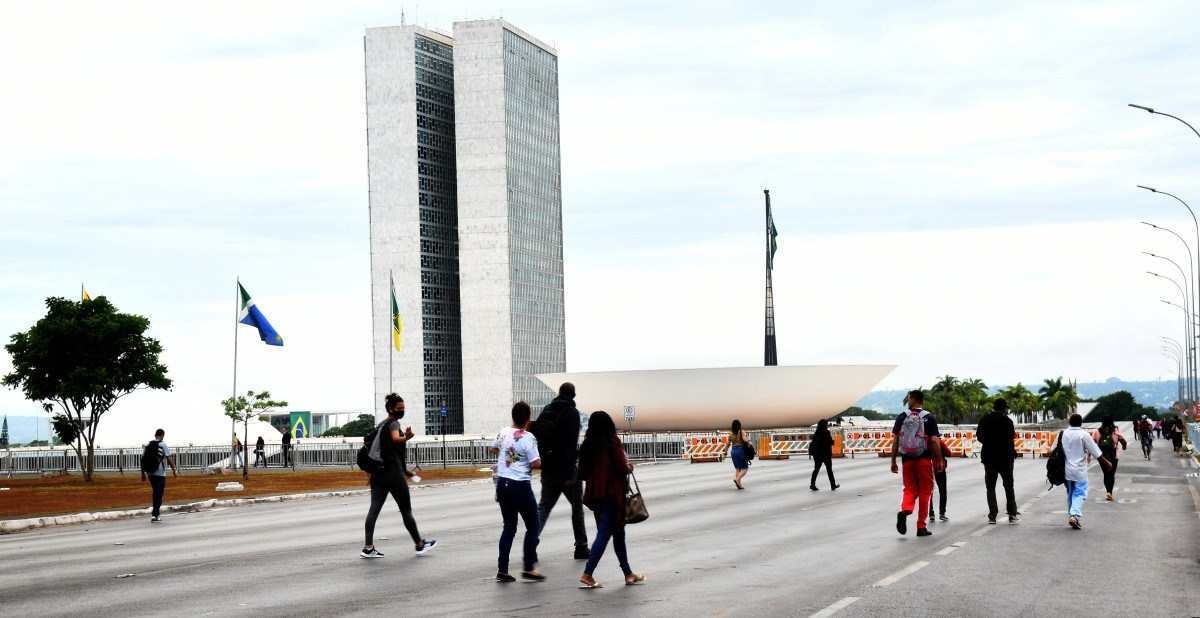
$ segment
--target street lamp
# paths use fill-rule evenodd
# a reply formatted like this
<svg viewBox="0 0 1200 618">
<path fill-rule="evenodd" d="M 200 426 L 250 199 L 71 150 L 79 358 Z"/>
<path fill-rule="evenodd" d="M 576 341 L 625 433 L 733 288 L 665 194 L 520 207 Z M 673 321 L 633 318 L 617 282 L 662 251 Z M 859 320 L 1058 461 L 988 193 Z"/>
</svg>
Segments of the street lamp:
<svg viewBox="0 0 1200 618">
<path fill-rule="evenodd" d="M 1187 351 L 1188 371 L 1189 401 L 1194 401 L 1195 389 L 1195 379 L 1194 366 L 1192 360 L 1195 350 L 1195 346 L 1192 332 L 1192 322 L 1190 314 L 1186 308 L 1173 301 L 1164 298 L 1159 300 L 1164 303 L 1180 309 L 1184 314 L 1184 337 L 1189 345 L 1185 347 Z M 1154 275 L 1160 277 L 1162 275 Z"/>
<path fill-rule="evenodd" d="M 1184 124 L 1190 129 L 1200 138 L 1200 131 L 1199 131 L 1189 123 L 1181 118 L 1173 115 L 1158 111 L 1150 107 L 1130 103 L 1128 106 L 1134 108 L 1143 110 L 1151 114 L 1162 115 L 1176 120 Z"/>
<path fill-rule="evenodd" d="M 1200 260 L 1200 223 L 1194 211 L 1187 202 L 1175 195 L 1152 187 L 1141 185 L 1136 185 L 1140 188 L 1151 192 L 1168 196 L 1176 200 L 1187 209 L 1193 220 L 1197 246 L 1196 260 Z M 1193 271 L 1192 284 L 1192 294 L 1193 300 L 1197 300 L 1197 281 L 1195 278 L 1195 271 Z M 1193 263 L 1191 251 L 1189 247 L 1189 269 Z M 1200 269 L 1200 262 L 1197 262 L 1197 268 Z M 1167 231 L 1174 231 L 1163 228 L 1158 228 Z M 1181 236 L 1174 234 L 1178 237 L 1182 240 Z M 1188 245 L 1184 242 L 1185 247 Z"/>
<path fill-rule="evenodd" d="M 1183 363 L 1179 355 L 1174 349 L 1164 346 L 1161 350 L 1163 354 L 1175 362 L 1175 368 L 1177 372 L 1177 382 L 1178 400 L 1182 402 L 1184 399 L 1183 372 Z"/>
</svg>

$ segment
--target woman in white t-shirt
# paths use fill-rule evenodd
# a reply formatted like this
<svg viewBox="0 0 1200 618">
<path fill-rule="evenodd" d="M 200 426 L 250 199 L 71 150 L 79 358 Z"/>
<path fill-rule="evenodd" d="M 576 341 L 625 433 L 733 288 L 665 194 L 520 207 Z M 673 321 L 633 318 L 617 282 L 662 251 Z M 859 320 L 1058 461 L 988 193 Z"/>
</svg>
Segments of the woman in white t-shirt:
<svg viewBox="0 0 1200 618">
<path fill-rule="evenodd" d="M 532 411 L 526 402 L 518 402 L 513 406 L 511 414 L 514 425 L 500 430 L 492 446 L 498 453 L 496 468 L 496 497 L 503 519 L 503 528 L 499 543 L 498 569 L 496 579 L 500 583 L 514 582 L 515 578 L 508 571 L 510 550 L 515 536 L 518 514 L 523 521 L 525 529 L 522 578 L 533 581 L 541 581 L 545 579 L 536 569 L 540 527 L 538 508 L 531 485 L 531 470 L 542 467 L 536 439 L 527 429 Z"/>
</svg>

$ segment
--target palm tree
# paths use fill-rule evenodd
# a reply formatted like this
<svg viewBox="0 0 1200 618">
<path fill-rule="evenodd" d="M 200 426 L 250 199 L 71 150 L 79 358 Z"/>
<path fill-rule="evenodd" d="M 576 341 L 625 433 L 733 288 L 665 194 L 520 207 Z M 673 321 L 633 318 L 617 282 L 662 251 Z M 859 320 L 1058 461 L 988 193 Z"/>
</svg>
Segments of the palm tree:
<svg viewBox="0 0 1200 618">
<path fill-rule="evenodd" d="M 1077 409 L 1079 399 L 1073 384 L 1063 384 L 1063 379 L 1059 377 L 1052 379 L 1046 379 L 1043 387 L 1039 388 L 1039 395 L 1044 409 L 1053 413 L 1056 419 L 1064 419 L 1070 413 Z"/>
<path fill-rule="evenodd" d="M 946 421 L 956 424 L 960 422 L 966 409 L 960 381 L 953 376 L 947 375 L 939 379 L 929 390 L 926 397 L 926 407 Z"/>
<path fill-rule="evenodd" d="M 1010 411 L 1018 416 L 1021 420 L 1027 420 L 1029 415 L 1041 409 L 1041 401 L 1038 396 L 1027 389 L 1023 384 L 1018 382 L 1016 385 L 1008 387 L 1000 392 L 999 396 L 1005 399 L 1009 406 Z"/>
<path fill-rule="evenodd" d="M 981 380 L 976 378 L 972 378 L 961 381 L 959 385 L 959 390 L 962 394 L 965 402 L 969 408 L 972 416 L 972 420 L 977 420 L 982 414 L 989 401 L 988 386 Z"/>
</svg>

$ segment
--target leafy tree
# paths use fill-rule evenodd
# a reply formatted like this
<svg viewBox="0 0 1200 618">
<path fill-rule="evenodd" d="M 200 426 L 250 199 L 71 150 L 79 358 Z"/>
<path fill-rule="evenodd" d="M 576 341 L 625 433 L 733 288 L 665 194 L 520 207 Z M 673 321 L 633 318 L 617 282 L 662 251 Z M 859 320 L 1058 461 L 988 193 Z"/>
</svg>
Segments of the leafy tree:
<svg viewBox="0 0 1200 618">
<path fill-rule="evenodd" d="M 13 334 L 5 348 L 12 358 L 13 371 L 2 379 L 3 386 L 21 389 L 27 400 L 42 402 L 47 411 L 58 409 L 58 414 L 74 427 L 78 437 L 74 447 L 82 462 L 84 480 L 90 482 L 93 476 L 95 435 L 102 418 L 122 398 L 138 390 L 147 389 L 169 390 L 172 384 L 165 366 L 158 360 L 163 348 L 158 341 L 145 335 L 150 321 L 143 316 L 120 313 L 104 296 L 86 301 L 76 301 L 55 297 L 46 299 L 47 314 L 27 331 Z"/>
<path fill-rule="evenodd" d="M 885 420 L 891 420 L 895 418 L 895 415 L 888 414 L 869 409 L 864 409 L 857 406 L 851 406 L 841 413 L 830 419 L 832 421 L 836 419 L 839 421 L 847 417 L 860 416 L 872 421 Z"/>
<path fill-rule="evenodd" d="M 1051 379 L 1046 379 L 1043 386 L 1038 391 L 1042 404 L 1043 409 L 1052 413 L 1057 419 L 1064 419 L 1077 408 L 1079 398 L 1073 384 L 1064 384 L 1062 377 Z"/>
<path fill-rule="evenodd" d="M 375 426 L 375 419 L 373 415 L 367 414 L 361 414 L 353 421 L 349 422 L 342 426 L 330 428 L 322 434 L 322 437 L 362 437 L 367 435 Z"/>
<path fill-rule="evenodd" d="M 51 422 L 51 428 L 58 441 L 62 444 L 73 445 L 79 440 L 80 434 L 76 425 L 71 419 L 63 415 L 59 414 L 52 417 Z"/>
<path fill-rule="evenodd" d="M 272 400 L 269 391 L 256 392 L 251 390 L 244 396 L 227 398 L 221 402 L 226 415 L 235 421 L 243 423 L 242 454 L 243 479 L 248 479 L 249 464 L 247 455 L 248 447 L 248 421 L 253 418 L 269 417 L 269 413 L 275 408 L 287 406 L 289 402 Z"/>
<path fill-rule="evenodd" d="M 25 446 L 30 447 L 40 447 L 49 446 L 49 443 L 45 440 L 35 440 L 26 444 Z"/>
<path fill-rule="evenodd" d="M 1159 415 L 1157 410 L 1137 403 L 1133 395 L 1127 391 L 1122 390 L 1097 398 L 1097 404 L 1084 420 L 1088 422 L 1098 422 L 1111 415 L 1116 421 L 1127 421 L 1136 419 L 1145 414 L 1157 420 Z"/>
<path fill-rule="evenodd" d="M 968 410 L 968 401 L 960 380 L 947 374 L 925 392 L 925 408 L 931 411 L 941 419 L 956 425 L 960 423 L 966 415 Z"/>
<path fill-rule="evenodd" d="M 1018 418 L 1028 418 L 1028 415 L 1041 410 L 1041 400 L 1038 395 L 1030 391 L 1023 384 L 1019 383 L 1001 391 L 998 396 L 1005 399 L 1009 407 L 1011 413 L 1018 415 Z"/>
</svg>

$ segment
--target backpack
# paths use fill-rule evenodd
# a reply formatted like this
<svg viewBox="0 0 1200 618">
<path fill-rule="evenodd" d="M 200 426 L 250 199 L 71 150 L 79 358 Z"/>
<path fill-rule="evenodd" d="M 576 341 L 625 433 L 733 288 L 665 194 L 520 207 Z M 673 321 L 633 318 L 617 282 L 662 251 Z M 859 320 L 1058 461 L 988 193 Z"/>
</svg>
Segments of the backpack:
<svg viewBox="0 0 1200 618">
<path fill-rule="evenodd" d="M 156 472 L 161 465 L 163 457 L 160 447 L 160 441 L 154 440 L 147 443 L 142 454 L 140 465 L 141 471 L 145 474 L 152 474 Z"/>
<path fill-rule="evenodd" d="M 899 451 L 901 455 L 909 457 L 920 457 L 926 454 L 928 446 L 928 441 L 925 429 L 925 420 L 928 415 L 926 411 L 920 409 L 919 414 L 910 413 L 906 414 L 901 426 L 899 434 Z"/>
<path fill-rule="evenodd" d="M 1110 429 L 1108 430 L 1102 428 L 1098 431 L 1099 437 L 1098 445 L 1105 454 L 1110 454 L 1116 451 L 1116 445 L 1114 439 L 1114 431 Z"/>
<path fill-rule="evenodd" d="M 1060 431 L 1056 446 L 1047 461 L 1046 468 L 1047 480 L 1053 486 L 1063 485 L 1066 481 L 1065 475 L 1066 469 L 1066 458 L 1062 443 L 1063 433 L 1064 432 Z"/>
<path fill-rule="evenodd" d="M 359 469 L 369 474 L 376 474 L 381 473 L 385 470 L 385 465 L 383 461 L 370 456 L 372 444 L 377 440 L 382 429 L 388 421 L 385 421 L 378 425 L 364 437 L 364 443 L 357 452 L 356 463 Z"/>
<path fill-rule="evenodd" d="M 756 450 L 751 440 L 746 440 L 743 444 L 743 451 L 745 458 L 747 462 L 754 460 L 757 454 Z"/>
</svg>

